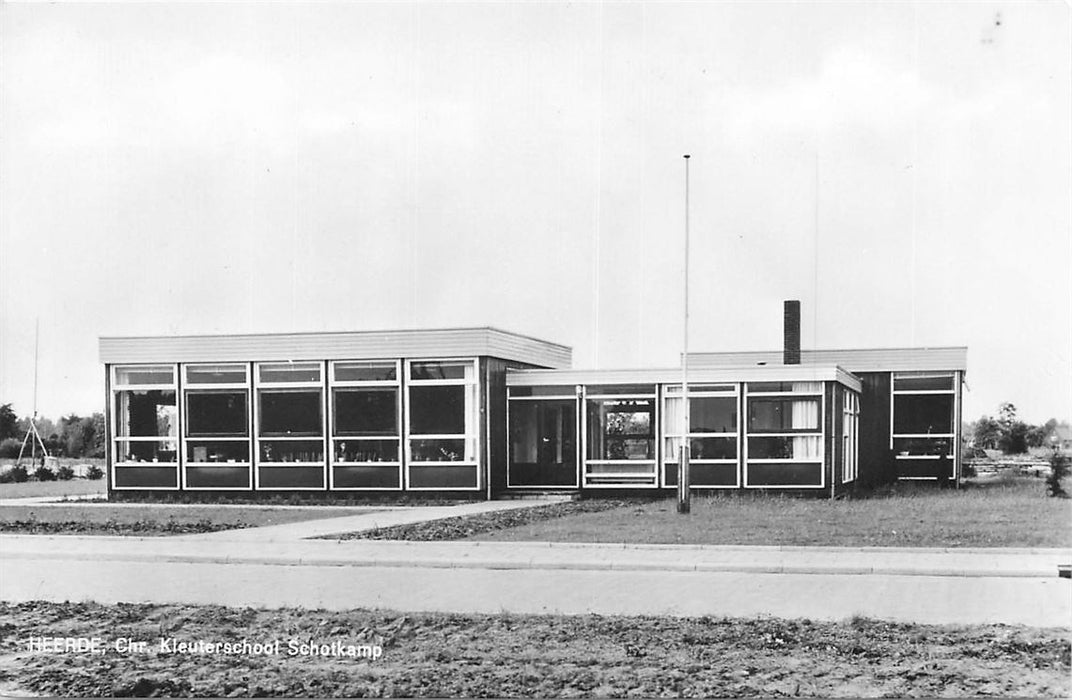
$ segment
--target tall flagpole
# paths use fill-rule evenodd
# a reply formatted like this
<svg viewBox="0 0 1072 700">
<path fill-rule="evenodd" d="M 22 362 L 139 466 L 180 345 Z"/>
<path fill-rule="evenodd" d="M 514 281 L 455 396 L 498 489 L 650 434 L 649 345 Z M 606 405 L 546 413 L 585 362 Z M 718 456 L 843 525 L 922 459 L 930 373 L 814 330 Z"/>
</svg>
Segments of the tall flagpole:
<svg viewBox="0 0 1072 700">
<path fill-rule="evenodd" d="M 689 293 L 689 154 L 683 156 L 685 163 L 685 230 L 684 253 L 684 321 L 682 363 L 682 398 L 683 404 L 681 434 L 681 442 L 679 450 L 678 481 L 677 495 L 678 497 L 677 512 L 681 514 L 690 514 L 691 506 L 690 472 L 689 465 L 690 441 L 689 437 L 690 423 L 690 406 L 688 388 L 688 369 Z"/>
<path fill-rule="evenodd" d="M 39 316 L 35 320 L 35 342 L 34 365 L 33 404 L 32 408 L 33 410 L 31 421 L 31 427 L 38 439 L 36 427 L 37 409 L 38 373 L 39 339 Z M 36 462 L 36 442 L 32 442 L 32 460 Z"/>
</svg>

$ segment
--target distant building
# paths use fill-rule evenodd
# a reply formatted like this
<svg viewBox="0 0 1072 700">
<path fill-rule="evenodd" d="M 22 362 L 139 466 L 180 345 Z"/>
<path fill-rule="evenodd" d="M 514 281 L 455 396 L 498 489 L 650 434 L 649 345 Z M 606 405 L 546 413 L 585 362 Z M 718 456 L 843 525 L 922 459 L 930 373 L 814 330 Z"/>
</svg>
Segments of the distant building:
<svg viewBox="0 0 1072 700">
<path fill-rule="evenodd" d="M 100 349 L 108 391 L 108 472 L 111 491 L 425 492 L 493 498 L 516 491 L 655 492 L 676 487 L 678 452 L 686 436 L 691 448 L 691 485 L 697 489 L 761 489 L 839 495 L 862 483 L 897 479 L 960 480 L 961 389 L 966 369 L 965 347 L 846 350 L 800 350 L 799 303 L 787 302 L 783 352 L 695 353 L 689 356 L 690 429 L 683 437 L 681 369 L 574 370 L 569 347 L 491 328 L 333 333 L 101 338 Z"/>
</svg>

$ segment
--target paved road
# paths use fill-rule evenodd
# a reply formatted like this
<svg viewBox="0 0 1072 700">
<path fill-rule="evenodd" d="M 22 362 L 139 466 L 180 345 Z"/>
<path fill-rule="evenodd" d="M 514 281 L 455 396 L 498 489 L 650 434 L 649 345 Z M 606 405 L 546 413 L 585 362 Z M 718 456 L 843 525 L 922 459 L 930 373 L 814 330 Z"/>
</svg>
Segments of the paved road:
<svg viewBox="0 0 1072 700">
<path fill-rule="evenodd" d="M 1037 626 L 1072 626 L 1072 582 L 1056 577 L 1056 563 L 1069 560 L 1071 552 L 1056 550 L 895 550 L 819 548 L 572 545 L 449 542 L 433 543 L 302 541 L 251 542 L 239 540 L 178 538 L 54 537 L 0 535 L 0 599 L 15 601 L 38 599 L 318 607 L 333 609 L 373 607 L 413 611 L 705 615 L 803 617 L 828 620 L 860 615 L 902 621 L 967 624 L 996 622 Z"/>
<path fill-rule="evenodd" d="M 800 574 L 760 574 L 716 572 L 581 570 L 447 569 L 404 567 L 282 566 L 266 564 L 154 563 L 141 561 L 103 562 L 23 559 L 5 561 L 0 594 L 4 600 L 93 600 L 101 602 L 139 602 L 340 609 L 364 607 L 414 611 L 656 615 L 769 616 L 833 621 L 855 615 L 902 621 L 963 624 L 1002 623 L 1043 627 L 1072 625 L 1072 598 L 1067 580 L 878 575 Z"/>
<path fill-rule="evenodd" d="M 307 540 L 283 537 L 281 531 L 291 528 L 302 531 L 317 523 L 324 529 L 337 520 L 299 523 L 257 529 L 276 532 L 275 539 L 252 541 L 241 536 L 248 530 L 178 537 L 163 537 L 0 535 L 0 559 L 57 559 L 67 561 L 129 561 L 216 564 L 255 564 L 366 567 L 556 570 L 588 570 L 822 574 L 1021 578 L 1055 578 L 1058 564 L 1072 561 L 1072 551 L 1055 549 L 960 549 L 631 545 L 460 541 L 430 542 Z"/>
</svg>

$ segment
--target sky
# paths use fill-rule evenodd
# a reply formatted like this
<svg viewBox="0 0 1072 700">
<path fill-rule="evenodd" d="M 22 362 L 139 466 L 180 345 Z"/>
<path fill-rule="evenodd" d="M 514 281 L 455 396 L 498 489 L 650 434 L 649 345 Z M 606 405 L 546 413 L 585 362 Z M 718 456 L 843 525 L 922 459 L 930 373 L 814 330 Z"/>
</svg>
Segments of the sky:
<svg viewBox="0 0 1072 700">
<path fill-rule="evenodd" d="M 46 416 L 102 410 L 105 402 L 99 336 L 397 329 L 491 325 L 573 346 L 575 367 L 676 367 L 683 345 L 685 153 L 689 159 L 689 348 L 694 351 L 779 349 L 783 299 L 801 299 L 804 348 L 844 348 L 967 345 L 966 420 L 1013 402 L 1029 422 L 1072 416 L 1072 10 L 1059 2 L 673 2 L 0 4 L 0 401 L 27 415 L 33 407 L 35 324 L 39 324 L 37 409 Z"/>
</svg>

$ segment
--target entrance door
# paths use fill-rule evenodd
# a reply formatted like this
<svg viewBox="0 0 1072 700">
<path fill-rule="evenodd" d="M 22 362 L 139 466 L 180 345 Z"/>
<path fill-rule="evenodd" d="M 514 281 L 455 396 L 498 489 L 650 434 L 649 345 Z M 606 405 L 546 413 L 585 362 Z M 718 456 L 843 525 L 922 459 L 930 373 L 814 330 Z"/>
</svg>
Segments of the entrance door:
<svg viewBox="0 0 1072 700">
<path fill-rule="evenodd" d="M 577 419 L 575 399 L 511 399 L 510 404 L 510 456 L 507 486 L 515 488 L 567 487 L 576 488 L 578 484 L 576 444 L 576 427 Z"/>
</svg>

